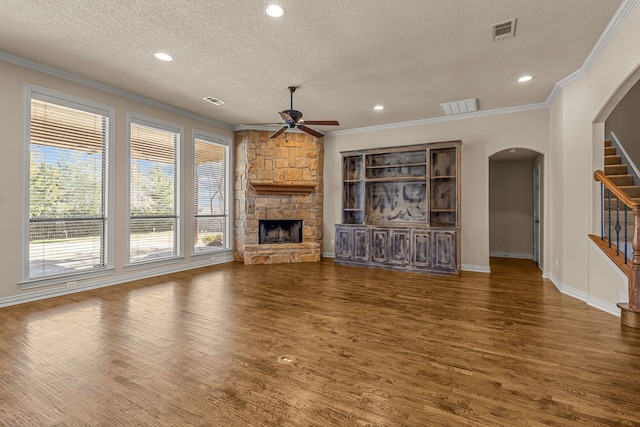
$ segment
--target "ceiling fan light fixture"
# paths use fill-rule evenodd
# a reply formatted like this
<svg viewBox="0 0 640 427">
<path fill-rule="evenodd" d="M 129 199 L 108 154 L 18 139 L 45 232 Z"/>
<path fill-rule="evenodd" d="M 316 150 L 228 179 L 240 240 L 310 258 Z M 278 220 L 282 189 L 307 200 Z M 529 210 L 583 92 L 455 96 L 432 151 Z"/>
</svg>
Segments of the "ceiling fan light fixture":
<svg viewBox="0 0 640 427">
<path fill-rule="evenodd" d="M 270 5 L 265 8 L 265 12 L 270 16 L 275 18 L 283 16 L 285 12 L 283 7 L 279 5 L 275 4 L 271 4 L 273 5 Z"/>
</svg>

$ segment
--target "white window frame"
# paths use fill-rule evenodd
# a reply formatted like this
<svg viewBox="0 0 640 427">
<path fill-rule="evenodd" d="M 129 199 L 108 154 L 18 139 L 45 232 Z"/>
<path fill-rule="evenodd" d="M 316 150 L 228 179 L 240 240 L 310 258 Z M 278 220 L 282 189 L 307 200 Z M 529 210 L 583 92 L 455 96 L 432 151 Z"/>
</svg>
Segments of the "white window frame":
<svg viewBox="0 0 640 427">
<path fill-rule="evenodd" d="M 23 289 L 28 289 L 112 274 L 114 268 L 113 229 L 114 208 L 113 197 L 114 180 L 113 165 L 113 158 L 115 127 L 115 108 L 107 105 L 36 85 L 25 83 L 23 87 L 22 135 L 22 176 L 20 214 L 20 273 L 19 286 Z M 105 228 L 102 253 L 105 263 L 90 270 L 46 276 L 41 278 L 30 278 L 29 267 L 30 262 L 29 258 L 30 172 L 31 116 L 31 99 L 44 101 L 87 112 L 107 116 L 108 122 L 105 156 L 103 160 L 106 164 L 105 171 L 104 191 L 106 191 L 104 214 L 106 216 L 104 224 Z"/>
<path fill-rule="evenodd" d="M 184 136 L 184 127 L 170 122 L 135 113 L 128 112 L 127 117 L 126 140 L 127 151 L 126 162 L 127 162 L 126 175 L 126 221 L 124 261 L 125 269 L 145 268 L 149 266 L 180 262 L 184 259 L 184 248 L 182 227 L 184 222 L 181 214 L 182 210 L 182 177 L 184 172 L 184 168 L 182 162 L 183 157 L 182 153 Z M 140 261 L 132 262 L 130 258 L 131 248 L 130 232 L 131 222 L 131 124 L 137 124 L 148 127 L 175 133 L 177 135 L 175 183 L 175 218 L 176 220 L 174 232 L 174 255 L 170 257 L 165 257 L 150 261 Z"/>
<path fill-rule="evenodd" d="M 192 195 L 191 211 L 194 227 L 190 227 L 190 241 L 193 242 L 192 247 L 192 253 L 194 257 L 203 256 L 209 256 L 213 253 L 232 250 L 233 246 L 232 221 L 233 221 L 232 210 L 232 203 L 234 196 L 232 192 L 233 162 L 233 157 L 231 144 L 231 140 L 212 133 L 199 130 L 193 130 L 191 144 L 193 156 L 192 157 L 192 185 L 191 189 Z M 194 229 L 198 214 L 195 210 L 196 184 L 196 139 L 202 140 L 214 144 L 221 145 L 226 147 L 225 152 L 225 214 L 221 216 L 226 218 L 225 225 L 225 245 L 219 248 L 215 248 L 205 251 L 201 250 L 196 252 L 195 235 Z"/>
</svg>

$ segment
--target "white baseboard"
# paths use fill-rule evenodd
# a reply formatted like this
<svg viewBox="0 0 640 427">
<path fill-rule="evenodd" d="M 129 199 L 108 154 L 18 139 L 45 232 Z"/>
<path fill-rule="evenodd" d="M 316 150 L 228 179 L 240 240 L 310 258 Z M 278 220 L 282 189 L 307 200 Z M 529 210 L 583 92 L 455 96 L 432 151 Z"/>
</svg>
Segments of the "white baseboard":
<svg viewBox="0 0 640 427">
<path fill-rule="evenodd" d="M 233 254 L 231 252 L 224 254 L 217 254 L 213 260 L 210 256 L 194 258 L 190 263 L 175 264 L 159 269 L 155 268 L 151 270 L 146 270 L 115 277 L 109 277 L 83 282 L 72 288 L 67 288 L 64 284 L 24 293 L 7 297 L 0 298 L 0 307 L 6 307 L 61 296 L 120 284 L 142 279 L 194 269 L 233 261 Z"/>
<path fill-rule="evenodd" d="M 570 287 L 566 285 L 562 285 L 561 288 L 561 292 L 566 295 L 571 296 L 586 303 L 589 299 L 589 295 L 587 292 L 583 291 Z"/>
<path fill-rule="evenodd" d="M 461 270 L 465 271 L 476 272 L 486 273 L 490 273 L 491 271 L 489 266 L 475 265 L 462 264 L 461 266 Z"/>
<path fill-rule="evenodd" d="M 525 259 L 529 260 L 533 260 L 533 255 L 531 254 L 510 253 L 500 252 L 490 252 L 490 257 L 504 258 Z"/>
<path fill-rule="evenodd" d="M 322 252 L 322 257 L 331 258 L 335 258 L 335 253 L 333 252 L 324 252 L 323 254 Z"/>
<path fill-rule="evenodd" d="M 621 313 L 620 309 L 616 304 L 612 304 L 609 302 L 593 297 L 589 297 L 587 303 L 589 305 L 595 308 L 613 315 L 617 317 L 621 317 Z"/>
<path fill-rule="evenodd" d="M 551 281 L 558 290 L 560 292 L 568 296 L 570 296 L 584 302 L 588 305 L 612 315 L 620 318 L 620 310 L 617 305 L 591 296 L 586 292 L 578 290 L 562 284 L 559 279 L 552 274 L 544 271 L 542 277 Z"/>
</svg>

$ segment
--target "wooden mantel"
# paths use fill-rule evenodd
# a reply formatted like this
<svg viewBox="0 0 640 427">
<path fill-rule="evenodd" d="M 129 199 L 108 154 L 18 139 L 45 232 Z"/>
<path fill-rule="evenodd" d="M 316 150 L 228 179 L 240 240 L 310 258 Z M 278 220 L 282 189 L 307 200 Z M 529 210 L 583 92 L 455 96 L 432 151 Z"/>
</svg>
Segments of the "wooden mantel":
<svg viewBox="0 0 640 427">
<path fill-rule="evenodd" d="M 250 184 L 251 188 L 259 194 L 309 194 L 314 192 L 316 185 L 312 183 L 300 184 L 278 183 L 269 183 L 251 182 Z"/>
</svg>

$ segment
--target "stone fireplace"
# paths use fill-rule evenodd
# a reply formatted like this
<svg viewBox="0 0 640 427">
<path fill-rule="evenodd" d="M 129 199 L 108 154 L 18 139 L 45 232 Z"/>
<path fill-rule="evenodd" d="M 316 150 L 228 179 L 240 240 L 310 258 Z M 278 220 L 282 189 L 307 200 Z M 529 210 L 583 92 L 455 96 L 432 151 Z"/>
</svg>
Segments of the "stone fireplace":
<svg viewBox="0 0 640 427">
<path fill-rule="evenodd" d="M 272 140 L 268 139 L 273 131 L 243 130 L 235 133 L 234 223 L 234 260 L 249 264 L 264 264 L 320 261 L 322 242 L 322 222 L 323 184 L 322 179 L 323 149 L 322 140 L 303 133 L 287 132 Z M 271 230 L 271 241 L 261 243 L 261 234 Z M 297 233 L 298 239 L 290 238 Z"/>
</svg>

